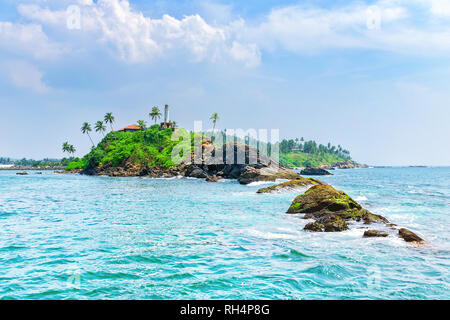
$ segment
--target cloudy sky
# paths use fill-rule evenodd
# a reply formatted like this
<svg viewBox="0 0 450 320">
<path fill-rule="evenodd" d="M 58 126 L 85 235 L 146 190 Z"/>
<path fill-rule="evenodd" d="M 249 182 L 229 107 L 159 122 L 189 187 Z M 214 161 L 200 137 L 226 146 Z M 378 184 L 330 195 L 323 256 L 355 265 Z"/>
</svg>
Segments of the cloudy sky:
<svg viewBox="0 0 450 320">
<path fill-rule="evenodd" d="M 196 0 L 192 1 L 60 0 L 23 1 L 1 0 L 0 5 L 0 156 L 41 158 L 62 156 L 61 145 L 66 139 L 76 146 L 79 157 L 89 150 L 89 139 L 80 132 L 81 123 L 99 121 L 107 111 L 116 115 L 116 127 L 132 124 L 141 119 L 147 120 L 151 107 L 170 104 L 173 119 L 181 126 L 192 129 L 194 120 L 207 121 L 212 111 L 220 114 L 219 128 L 279 128 L 281 137 L 303 137 L 325 143 L 340 144 L 351 151 L 355 160 L 376 165 L 450 165 L 450 0 L 406 0 L 352 1 Z M 93 134 L 94 141 L 101 137 Z"/>
</svg>

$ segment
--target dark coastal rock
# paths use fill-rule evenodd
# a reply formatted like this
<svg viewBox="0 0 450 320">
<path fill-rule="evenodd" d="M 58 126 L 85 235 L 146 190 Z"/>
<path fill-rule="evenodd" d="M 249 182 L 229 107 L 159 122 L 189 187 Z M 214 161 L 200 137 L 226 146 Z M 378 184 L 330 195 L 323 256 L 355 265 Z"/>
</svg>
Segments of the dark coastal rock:
<svg viewBox="0 0 450 320">
<path fill-rule="evenodd" d="M 219 180 L 219 178 L 215 175 L 211 176 L 207 176 L 206 179 L 207 182 L 218 182 Z"/>
<path fill-rule="evenodd" d="M 400 230 L 399 228 L 399 236 L 407 242 L 413 242 L 422 243 L 424 240 L 417 235 L 411 231 L 405 228 L 401 228 Z"/>
<path fill-rule="evenodd" d="M 326 216 L 319 219 L 318 218 L 318 222 L 324 225 L 324 228 L 325 232 L 337 232 L 344 231 L 348 229 L 348 226 L 344 219 L 343 219 L 338 215 L 334 214 L 330 214 Z"/>
<path fill-rule="evenodd" d="M 192 154 L 191 159 L 195 163 L 182 163 L 177 166 L 168 168 L 160 166 L 139 166 L 129 162 L 126 162 L 118 166 L 113 166 L 109 164 L 92 168 L 87 168 L 81 172 L 87 175 L 102 175 L 116 177 L 147 176 L 152 177 L 159 177 L 182 176 L 200 178 L 206 178 L 209 176 L 215 176 L 227 179 L 237 179 L 240 184 L 247 184 L 258 181 L 274 181 L 277 179 L 293 179 L 299 177 L 297 173 L 290 169 L 283 166 L 277 161 L 261 153 L 255 148 L 242 143 L 232 143 L 226 144 L 219 148 L 210 143 L 206 143 L 202 145 L 202 150 L 201 154 Z"/>
<path fill-rule="evenodd" d="M 375 215 L 364 209 L 355 201 L 342 191 L 338 191 L 329 185 L 319 184 L 312 187 L 302 195 L 295 198 L 287 212 L 288 214 L 304 213 L 304 219 L 311 219 L 323 226 L 323 231 L 330 232 L 334 232 L 343 231 L 348 229 L 347 221 L 363 221 L 369 223 L 375 222 L 386 223 L 387 219 L 379 215 Z M 312 231 L 313 226 L 311 225 L 308 230 Z M 318 229 L 318 224 L 314 228 Z"/>
<path fill-rule="evenodd" d="M 205 178 L 207 177 L 207 173 L 201 169 L 199 168 L 194 169 L 188 176 L 190 177 L 199 178 Z"/>
<path fill-rule="evenodd" d="M 17 172 L 16 175 L 28 175 L 28 173 L 26 172 Z"/>
<path fill-rule="evenodd" d="M 324 169 L 319 168 L 315 168 L 309 167 L 307 168 L 306 168 L 299 173 L 302 175 L 332 175 L 331 173 Z"/>
<path fill-rule="evenodd" d="M 364 224 L 379 223 L 388 224 L 389 222 L 387 219 L 380 215 L 373 214 L 371 213 L 367 213 L 367 214 L 363 216 L 363 218 Z"/>
<path fill-rule="evenodd" d="M 285 182 L 272 186 L 260 189 L 256 192 L 260 194 L 264 193 L 268 193 L 277 192 L 283 190 L 295 189 L 297 188 L 310 186 L 311 185 L 322 184 L 324 183 L 319 180 L 310 178 L 304 178 L 299 176 L 295 179 Z"/>
<path fill-rule="evenodd" d="M 363 237 L 387 237 L 388 235 L 389 234 L 383 231 L 377 230 L 368 230 L 364 232 Z"/>
<path fill-rule="evenodd" d="M 323 224 L 316 222 L 311 222 L 307 224 L 306 224 L 304 228 L 304 230 L 315 232 L 323 232 L 325 228 Z"/>
</svg>

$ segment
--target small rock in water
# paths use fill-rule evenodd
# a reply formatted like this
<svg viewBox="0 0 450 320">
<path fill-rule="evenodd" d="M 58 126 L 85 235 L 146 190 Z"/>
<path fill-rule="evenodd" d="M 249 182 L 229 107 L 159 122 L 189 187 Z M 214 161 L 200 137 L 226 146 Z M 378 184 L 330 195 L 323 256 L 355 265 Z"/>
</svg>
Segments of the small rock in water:
<svg viewBox="0 0 450 320">
<path fill-rule="evenodd" d="M 377 230 L 367 230 L 366 232 L 365 230 L 363 237 L 387 237 L 388 235 L 389 234 L 383 231 Z"/>
<path fill-rule="evenodd" d="M 331 175 L 333 174 L 324 169 L 318 168 L 313 168 L 309 167 L 307 168 L 306 168 L 299 173 L 302 175 Z"/>
<path fill-rule="evenodd" d="M 399 228 L 399 236 L 407 242 L 413 242 L 422 243 L 424 240 L 411 231 L 405 228 L 401 228 L 400 230 Z"/>
</svg>

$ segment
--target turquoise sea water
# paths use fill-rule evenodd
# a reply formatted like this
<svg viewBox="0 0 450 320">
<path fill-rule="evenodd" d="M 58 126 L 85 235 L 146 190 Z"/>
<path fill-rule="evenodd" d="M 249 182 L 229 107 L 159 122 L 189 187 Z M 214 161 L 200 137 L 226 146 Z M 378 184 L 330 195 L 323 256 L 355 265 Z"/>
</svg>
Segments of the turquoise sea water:
<svg viewBox="0 0 450 320">
<path fill-rule="evenodd" d="M 12 171 L 0 171 L 0 299 L 397 299 L 449 299 L 450 265 L 450 168 L 376 168 L 335 171 L 335 175 L 322 179 L 349 194 L 371 211 L 383 215 L 396 224 L 411 229 L 427 240 L 427 245 L 421 248 L 414 247 L 393 236 L 380 239 L 363 239 L 361 226 L 355 225 L 351 230 L 340 233 L 308 233 L 301 230 L 308 221 L 297 215 L 284 214 L 293 199 L 301 191 L 261 196 L 255 193 L 261 185 L 241 186 L 235 181 L 209 183 L 194 179 L 164 179 L 89 177 L 77 175 L 61 175 L 45 172 L 41 175 L 16 176 Z"/>
</svg>

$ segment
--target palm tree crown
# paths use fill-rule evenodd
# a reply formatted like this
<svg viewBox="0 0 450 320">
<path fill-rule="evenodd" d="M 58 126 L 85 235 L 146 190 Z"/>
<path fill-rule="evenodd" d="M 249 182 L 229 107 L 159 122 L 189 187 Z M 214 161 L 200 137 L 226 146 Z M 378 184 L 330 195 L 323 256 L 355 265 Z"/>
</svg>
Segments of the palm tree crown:
<svg viewBox="0 0 450 320">
<path fill-rule="evenodd" d="M 154 119 L 156 125 L 157 118 L 158 120 L 161 116 L 161 114 L 158 107 L 154 106 L 156 107 L 153 107 L 151 113 L 150 111 L 149 115 L 152 119 L 153 121 Z"/>
<path fill-rule="evenodd" d="M 114 123 L 115 119 L 111 112 L 110 113 L 106 113 L 104 119 L 105 123 L 108 124 L 109 122 L 112 132 L 113 130 L 112 123 Z"/>
<path fill-rule="evenodd" d="M 211 115 L 210 120 L 212 120 L 213 124 L 213 132 L 215 129 L 215 127 L 218 120 L 220 119 L 217 112 L 215 112 Z"/>
<path fill-rule="evenodd" d="M 73 145 L 69 145 L 69 149 L 68 150 L 69 154 L 73 154 L 72 155 L 76 152 L 76 150 Z"/>
<path fill-rule="evenodd" d="M 62 151 L 65 152 L 69 152 L 70 146 L 68 142 L 67 141 L 63 143 L 62 147 Z"/>
<path fill-rule="evenodd" d="M 94 146 L 94 144 L 89 134 L 92 130 L 91 125 L 89 123 L 85 122 L 85 124 L 84 122 L 81 128 L 81 130 L 83 134 L 87 134 L 93 146 Z"/>
<path fill-rule="evenodd" d="M 63 143 L 62 148 L 63 152 L 66 152 L 70 154 L 74 154 L 76 151 L 76 150 L 73 145 L 70 145 L 67 141 Z"/>
<path fill-rule="evenodd" d="M 137 122 L 139 127 L 141 127 L 141 130 L 146 130 L 146 122 L 143 120 L 138 120 Z"/>
<path fill-rule="evenodd" d="M 103 121 L 97 121 L 95 125 L 95 131 L 97 132 L 101 132 L 104 137 L 104 131 L 106 131 L 106 129 L 104 125 Z"/>
<path fill-rule="evenodd" d="M 91 125 L 87 122 L 84 122 L 82 126 L 81 130 L 83 134 L 88 133 L 92 131 Z"/>
</svg>

